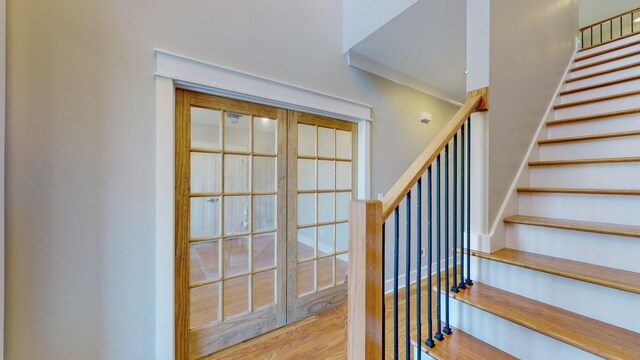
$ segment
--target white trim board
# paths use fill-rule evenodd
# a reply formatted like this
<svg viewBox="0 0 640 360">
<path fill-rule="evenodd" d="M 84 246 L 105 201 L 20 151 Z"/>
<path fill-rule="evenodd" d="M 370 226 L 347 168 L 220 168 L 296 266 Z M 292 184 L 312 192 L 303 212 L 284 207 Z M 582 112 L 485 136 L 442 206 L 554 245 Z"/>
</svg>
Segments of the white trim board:
<svg viewBox="0 0 640 360">
<path fill-rule="evenodd" d="M 393 292 L 393 277 L 385 280 L 384 285 L 384 293 L 388 294 Z M 398 289 L 402 289 L 406 287 L 406 274 L 402 274 L 398 276 Z M 417 270 L 415 269 L 410 272 L 410 284 L 415 284 L 417 276 Z M 421 278 L 424 279 L 428 277 L 428 264 L 422 266 L 421 274 Z M 437 272 L 437 260 L 432 263 L 432 269 L 436 269 L 432 271 L 432 275 L 436 276 Z M 445 268 L 445 263 L 444 258 L 441 262 L 441 269 L 444 270 Z M 449 264 L 453 264 L 453 259 L 451 255 L 449 258 Z"/>
<path fill-rule="evenodd" d="M 326 116 L 358 123 L 358 198 L 363 199 L 370 198 L 370 142 L 371 106 L 334 96 L 235 70 L 165 51 L 156 49 L 156 214 L 156 360 L 169 360 L 174 358 L 174 180 L 174 158 L 175 88 L 182 88 L 257 103 Z"/>
<path fill-rule="evenodd" d="M 568 63 L 564 73 L 544 115 L 542 118 L 537 130 L 532 139 L 526 154 L 515 176 L 499 210 L 490 230 L 490 236 L 492 240 L 498 228 L 503 222 L 504 214 L 513 198 L 517 200 L 517 193 L 516 189 L 526 167 L 528 167 L 528 163 L 545 126 L 547 120 L 557 101 L 564 84 L 564 81 L 570 71 L 579 48 L 579 41 L 576 36 L 575 43 L 575 49 Z"/>
<path fill-rule="evenodd" d="M 371 120 L 371 106 L 369 105 L 267 78 L 199 60 L 162 50 L 156 48 L 156 68 L 155 75 L 172 79 L 194 89 L 236 99 L 315 114 L 356 122 L 363 120 Z"/>
</svg>

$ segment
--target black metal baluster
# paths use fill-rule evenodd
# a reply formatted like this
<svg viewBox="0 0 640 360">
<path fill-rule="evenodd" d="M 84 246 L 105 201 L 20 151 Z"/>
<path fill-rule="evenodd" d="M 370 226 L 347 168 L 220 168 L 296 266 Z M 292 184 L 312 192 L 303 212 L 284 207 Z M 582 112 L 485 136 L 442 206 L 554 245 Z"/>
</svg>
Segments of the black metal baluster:
<svg viewBox="0 0 640 360">
<path fill-rule="evenodd" d="M 452 332 L 450 328 L 449 317 L 449 251 L 448 253 L 449 245 L 449 174 L 449 144 L 447 144 L 444 149 L 445 165 L 444 173 L 445 177 L 445 209 L 444 213 L 445 221 L 445 243 L 444 247 L 445 267 L 444 271 L 445 283 L 445 326 L 443 329 L 443 333 L 450 335 Z"/>
<path fill-rule="evenodd" d="M 395 208 L 394 217 L 395 222 L 394 227 L 394 281 L 394 324 L 394 359 L 398 359 L 398 353 L 399 349 L 398 344 L 398 283 L 399 261 L 399 208 L 398 206 Z"/>
<path fill-rule="evenodd" d="M 581 48 L 584 48 L 584 30 L 581 30 Z"/>
<path fill-rule="evenodd" d="M 613 38 L 613 21 L 610 21 L 610 40 L 614 39 Z"/>
<path fill-rule="evenodd" d="M 471 272 L 470 255 L 471 251 L 470 246 L 470 236 L 471 232 L 470 223 L 470 202 L 471 194 L 470 190 L 471 176 L 470 163 L 471 165 L 471 138 L 472 134 L 471 129 L 471 121 L 470 116 L 467 120 L 467 184 L 466 182 L 467 188 L 467 208 L 466 206 L 467 214 L 467 235 L 467 242 L 466 246 L 467 252 L 467 278 L 464 285 L 473 285 L 470 274 Z"/>
<path fill-rule="evenodd" d="M 621 15 L 620 20 L 620 37 L 622 37 L 623 27 L 623 18 Z"/>
<path fill-rule="evenodd" d="M 631 15 L 631 33 L 635 32 L 634 31 L 634 12 L 632 12 Z"/>
<path fill-rule="evenodd" d="M 425 345 L 431 348 L 435 347 L 435 342 L 433 340 L 432 315 L 432 292 L 433 294 L 432 285 L 432 245 L 432 167 L 430 165 L 427 172 L 427 197 L 428 201 L 427 212 L 427 245 L 426 252 L 427 250 L 428 282 L 428 290 L 427 294 L 428 310 L 428 338 L 425 342 Z"/>
<path fill-rule="evenodd" d="M 600 27 L 600 42 L 604 41 L 603 40 L 602 35 L 602 22 L 599 27 Z"/>
<path fill-rule="evenodd" d="M 382 314 L 383 318 L 382 323 L 382 358 L 385 358 L 386 354 L 386 320 L 385 322 L 386 316 L 386 305 L 385 292 L 383 288 L 382 295 Z M 383 261 L 382 270 L 382 274 L 383 286 L 386 279 L 385 263 L 386 255 L 386 222 L 383 222 L 382 227 L 382 257 Z"/>
<path fill-rule="evenodd" d="M 416 282 L 417 286 L 416 293 L 416 320 L 417 340 L 418 348 L 421 343 L 421 319 L 422 315 L 421 308 L 421 285 L 422 277 L 421 279 L 422 255 L 422 211 L 421 207 L 422 201 L 422 179 L 419 177 L 417 184 L 417 212 L 416 216 L 417 224 L 417 248 L 416 269 L 417 267 Z"/>
<path fill-rule="evenodd" d="M 441 314 L 441 302 L 442 298 L 441 293 L 441 220 L 441 188 L 440 184 L 441 180 L 441 170 L 440 159 L 441 155 L 439 154 L 436 159 L 436 229 L 437 229 L 436 233 L 437 265 L 437 326 L 437 331 L 434 337 L 440 341 L 444 340 L 444 337 L 442 333 Z"/>
<path fill-rule="evenodd" d="M 590 30 L 590 35 L 591 39 L 590 46 L 593 46 L 593 27 L 591 27 Z"/>
<path fill-rule="evenodd" d="M 405 350 L 406 358 L 408 359 L 411 353 L 410 318 L 410 293 L 411 251 L 411 191 L 409 191 L 406 196 L 406 214 L 405 229 L 406 233 L 405 252 L 405 260 L 406 264 L 405 269 L 405 343 Z"/>
<path fill-rule="evenodd" d="M 464 253 L 464 238 L 465 224 L 464 220 L 465 210 L 465 180 L 466 182 L 465 173 L 465 147 L 466 143 L 465 130 L 464 124 L 461 128 L 461 144 L 460 149 L 461 161 L 460 194 L 461 192 L 460 207 L 461 205 L 460 227 L 460 282 L 457 287 L 460 289 L 466 289 L 464 278 L 464 266 L 465 262 Z"/>
<path fill-rule="evenodd" d="M 457 156 L 457 132 L 453 138 L 453 192 L 452 190 L 453 197 L 453 216 L 452 223 L 453 227 L 452 232 L 452 245 L 453 279 L 453 283 L 450 290 L 455 293 L 459 292 L 458 291 L 458 285 L 457 266 L 458 268 L 457 259 L 457 228 L 458 230 L 457 221 L 457 194 L 458 190 L 457 183 L 457 171 L 458 167 Z"/>
</svg>

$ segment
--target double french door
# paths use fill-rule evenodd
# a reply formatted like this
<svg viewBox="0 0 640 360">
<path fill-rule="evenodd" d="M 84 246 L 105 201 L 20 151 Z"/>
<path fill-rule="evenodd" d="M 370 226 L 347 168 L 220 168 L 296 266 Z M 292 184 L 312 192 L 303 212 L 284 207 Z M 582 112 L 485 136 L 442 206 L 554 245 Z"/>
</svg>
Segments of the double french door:
<svg viewBox="0 0 640 360">
<path fill-rule="evenodd" d="M 355 193 L 356 129 L 352 123 L 179 89 L 176 93 L 176 112 L 175 257 L 175 309 L 176 359 L 199 358 L 306 316 L 342 303 L 347 297 L 346 279 L 348 263 L 348 203 Z"/>
</svg>

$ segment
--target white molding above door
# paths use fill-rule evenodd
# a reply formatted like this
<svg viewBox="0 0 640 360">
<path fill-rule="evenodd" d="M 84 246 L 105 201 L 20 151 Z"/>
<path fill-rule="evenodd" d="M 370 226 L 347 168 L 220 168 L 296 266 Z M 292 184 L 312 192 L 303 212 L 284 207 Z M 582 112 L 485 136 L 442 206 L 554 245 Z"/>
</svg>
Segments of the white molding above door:
<svg viewBox="0 0 640 360">
<path fill-rule="evenodd" d="M 371 120 L 371 106 L 358 102 L 259 76 L 198 60 L 159 49 L 156 49 L 156 75 L 172 79 L 177 82 L 185 85 L 192 89 L 225 97 L 315 114 L 355 122 L 366 120 Z"/>
<path fill-rule="evenodd" d="M 156 360 L 170 360 L 174 358 L 174 183 L 174 160 L 175 88 L 182 88 L 230 98 L 335 118 L 358 123 L 358 198 L 365 199 L 370 197 L 370 133 L 372 106 L 354 101 L 213 64 L 163 50 L 155 49 L 156 67 L 155 71 L 156 79 Z"/>
</svg>

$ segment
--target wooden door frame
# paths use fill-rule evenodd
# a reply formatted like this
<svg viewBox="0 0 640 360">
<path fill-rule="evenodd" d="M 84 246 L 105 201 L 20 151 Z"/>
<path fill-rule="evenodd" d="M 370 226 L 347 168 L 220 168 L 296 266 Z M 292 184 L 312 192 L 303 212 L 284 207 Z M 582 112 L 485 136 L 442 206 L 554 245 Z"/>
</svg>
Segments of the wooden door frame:
<svg viewBox="0 0 640 360">
<path fill-rule="evenodd" d="M 359 198 L 369 198 L 370 168 L 370 144 L 371 106 L 357 102 L 231 69 L 166 51 L 155 49 L 156 67 L 155 71 L 156 93 L 156 200 L 155 208 L 156 218 L 156 303 L 156 360 L 175 360 L 174 347 L 174 179 L 175 161 L 174 157 L 175 141 L 175 88 L 181 88 L 241 100 L 322 115 L 358 123 L 359 137 L 358 141 L 360 158 L 358 174 Z"/>
<path fill-rule="evenodd" d="M 4 323 L 5 291 L 5 189 L 5 146 L 6 136 L 5 132 L 6 100 L 6 0 L 0 0 L 0 96 L 0 157 L 1 161 L 0 172 L 0 269 L 0 360 L 4 359 L 4 331 L 5 327 Z"/>
</svg>

